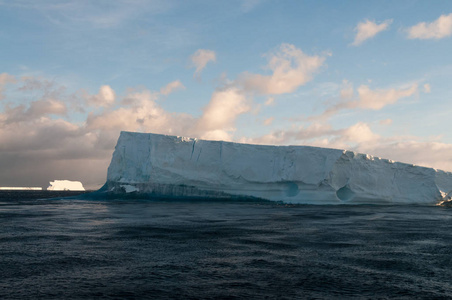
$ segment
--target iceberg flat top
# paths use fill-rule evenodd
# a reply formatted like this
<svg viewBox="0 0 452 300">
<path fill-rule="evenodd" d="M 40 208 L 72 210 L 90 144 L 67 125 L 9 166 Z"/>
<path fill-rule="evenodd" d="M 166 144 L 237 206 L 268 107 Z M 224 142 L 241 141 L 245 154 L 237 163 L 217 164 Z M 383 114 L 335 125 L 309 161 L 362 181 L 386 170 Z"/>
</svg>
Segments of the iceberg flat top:
<svg viewBox="0 0 452 300">
<path fill-rule="evenodd" d="M 332 204 L 349 203 L 436 203 L 444 199 L 452 189 L 452 174 L 444 171 L 402 163 L 349 151 L 306 146 L 276 146 L 256 145 L 219 141 L 211 141 L 189 138 L 146 133 L 121 132 L 108 171 L 106 189 L 111 192 L 145 193 L 151 196 L 210 198 L 247 197 L 290 203 Z"/>
</svg>

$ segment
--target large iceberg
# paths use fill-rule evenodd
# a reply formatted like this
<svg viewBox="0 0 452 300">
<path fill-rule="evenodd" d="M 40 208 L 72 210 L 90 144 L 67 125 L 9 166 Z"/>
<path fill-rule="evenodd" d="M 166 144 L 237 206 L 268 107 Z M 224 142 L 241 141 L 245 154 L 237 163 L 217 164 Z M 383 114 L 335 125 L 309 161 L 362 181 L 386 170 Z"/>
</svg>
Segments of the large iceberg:
<svg viewBox="0 0 452 300">
<path fill-rule="evenodd" d="M 393 161 L 351 151 L 304 146 L 271 146 L 244 144 L 220 141 L 211 141 L 182 137 L 143 133 L 121 132 L 108 170 L 107 181 L 100 192 L 116 195 L 118 194 L 141 197 L 165 197 L 189 199 L 247 199 L 266 200 L 297 204 L 367 204 L 404 203 L 436 204 L 452 197 L 452 173 Z"/>
</svg>

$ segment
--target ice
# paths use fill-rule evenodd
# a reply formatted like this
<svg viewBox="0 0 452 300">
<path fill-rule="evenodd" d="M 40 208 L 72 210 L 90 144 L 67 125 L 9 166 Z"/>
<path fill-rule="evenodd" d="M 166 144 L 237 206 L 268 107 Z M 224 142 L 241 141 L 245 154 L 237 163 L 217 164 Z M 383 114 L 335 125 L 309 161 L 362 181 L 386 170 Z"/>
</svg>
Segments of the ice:
<svg viewBox="0 0 452 300">
<path fill-rule="evenodd" d="M 53 180 L 55 181 L 51 181 L 49 186 L 46 190 L 61 191 L 85 191 L 85 190 L 81 182 L 79 181 L 59 180 Z"/>
<path fill-rule="evenodd" d="M 23 191 L 28 190 L 35 191 L 42 190 L 42 187 L 0 187 L 0 190 L 19 190 Z"/>
<path fill-rule="evenodd" d="M 141 193 L 143 195 L 164 197 L 224 199 L 233 198 L 248 198 L 304 204 L 355 204 L 414 203 L 435 204 L 445 199 L 452 190 L 452 174 L 444 171 L 402 163 L 350 151 L 304 146 L 270 146 L 243 144 L 219 141 L 211 141 L 164 135 L 127 132 L 121 132 L 108 170 L 107 181 L 102 191 L 118 193 L 125 192 Z"/>
<path fill-rule="evenodd" d="M 122 188 L 124 188 L 124 190 L 126 193 L 130 193 L 134 192 L 139 191 L 135 186 L 129 185 L 121 185 Z"/>
</svg>

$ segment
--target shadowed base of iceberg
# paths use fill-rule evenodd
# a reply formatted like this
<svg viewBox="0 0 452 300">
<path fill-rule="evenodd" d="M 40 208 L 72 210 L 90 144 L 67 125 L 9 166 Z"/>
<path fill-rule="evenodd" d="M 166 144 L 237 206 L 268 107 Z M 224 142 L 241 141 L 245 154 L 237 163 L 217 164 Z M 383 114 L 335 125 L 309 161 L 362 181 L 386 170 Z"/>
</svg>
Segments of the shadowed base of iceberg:
<svg viewBox="0 0 452 300">
<path fill-rule="evenodd" d="M 197 187 L 184 185 L 170 185 L 142 183 L 122 183 L 107 181 L 103 187 L 96 191 L 76 196 L 61 198 L 62 199 L 105 201 L 118 200 L 131 200 L 189 202 L 232 202 L 255 203 L 281 204 L 294 205 L 393 205 L 420 205 L 424 206 L 441 205 L 436 203 L 412 203 L 392 201 L 388 201 L 384 199 L 356 199 L 348 202 L 338 201 L 328 194 L 318 195 L 314 198 L 307 198 L 303 201 L 291 202 L 270 200 L 253 196 L 232 194 L 221 191 L 201 189 Z M 447 206 L 448 202 L 443 205 Z"/>
<path fill-rule="evenodd" d="M 107 182 L 103 187 L 96 191 L 76 196 L 61 198 L 62 199 L 93 200 L 138 200 L 161 201 L 169 201 L 216 202 L 236 202 L 275 203 L 284 203 L 281 201 L 272 201 L 265 199 L 251 196 L 230 194 L 220 191 L 215 191 L 201 190 L 195 187 L 182 185 L 177 186 L 171 185 L 152 185 L 151 189 L 148 184 L 134 184 L 136 185 Z M 183 193 L 180 191 L 186 191 Z"/>
<path fill-rule="evenodd" d="M 174 195 L 170 195 L 153 192 L 147 192 L 135 191 L 127 193 L 123 191 L 109 191 L 107 183 L 99 190 L 73 196 L 52 198 L 47 200 L 71 200 L 94 201 L 134 201 L 167 202 L 177 202 L 197 203 L 201 202 L 218 203 L 251 203 L 273 205 L 298 206 L 311 205 L 328 205 L 367 206 L 433 206 L 452 207 L 452 200 L 435 203 L 414 203 L 383 201 L 343 202 L 333 202 L 327 199 L 321 202 L 315 201 L 310 201 L 294 203 L 288 203 L 284 201 L 277 201 L 249 196 L 233 195 L 222 193 L 221 197 L 216 197 L 209 193 L 211 196 L 203 195 L 180 196 Z"/>
</svg>

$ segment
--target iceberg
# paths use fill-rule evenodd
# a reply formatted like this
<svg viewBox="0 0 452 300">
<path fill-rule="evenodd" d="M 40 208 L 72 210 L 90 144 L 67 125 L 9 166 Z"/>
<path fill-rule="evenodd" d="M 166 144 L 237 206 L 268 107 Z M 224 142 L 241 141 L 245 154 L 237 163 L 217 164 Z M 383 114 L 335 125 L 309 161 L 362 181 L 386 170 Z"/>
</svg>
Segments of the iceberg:
<svg viewBox="0 0 452 300">
<path fill-rule="evenodd" d="M 42 190 L 42 187 L 0 187 L 0 190 L 10 190 L 27 191 L 38 191 Z"/>
<path fill-rule="evenodd" d="M 274 146 L 243 144 L 231 142 L 203 140 L 192 138 L 146 133 L 124 132 L 120 134 L 108 171 L 106 183 L 99 193 L 153 198 L 208 199 L 249 199 L 275 201 L 284 203 L 299 204 L 435 204 L 452 199 L 452 173 L 425 167 L 402 163 L 350 151 L 306 146 Z"/>
<path fill-rule="evenodd" d="M 59 191 L 85 191 L 85 190 L 81 182 L 79 181 L 59 180 L 53 180 L 55 181 L 51 181 L 49 186 L 46 190 Z"/>
</svg>

